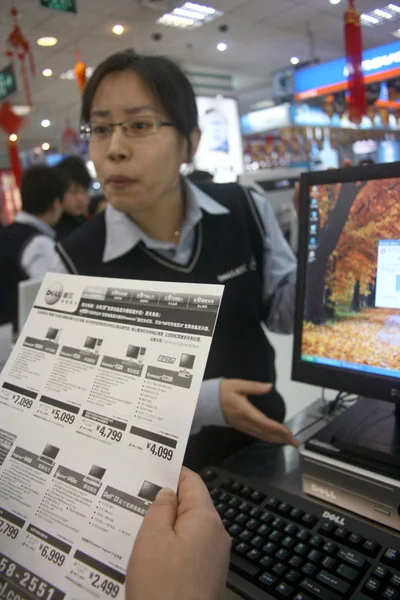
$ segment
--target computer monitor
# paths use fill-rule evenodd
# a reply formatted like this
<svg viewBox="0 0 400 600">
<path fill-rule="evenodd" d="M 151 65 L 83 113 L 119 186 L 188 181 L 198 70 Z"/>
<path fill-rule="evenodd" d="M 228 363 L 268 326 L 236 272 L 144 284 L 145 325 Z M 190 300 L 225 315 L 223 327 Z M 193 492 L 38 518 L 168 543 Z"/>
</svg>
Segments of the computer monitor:
<svg viewBox="0 0 400 600">
<path fill-rule="evenodd" d="M 96 347 L 98 340 L 98 339 L 93 337 L 87 336 L 84 344 L 84 348 L 90 349 L 94 350 Z"/>
<path fill-rule="evenodd" d="M 299 251 L 292 375 L 293 380 L 353 393 L 370 398 L 393 402 L 398 405 L 393 414 L 400 423 L 400 244 L 400 163 L 386 164 L 302 174 L 300 196 Z M 400 425 L 398 438 L 389 442 L 400 451 Z M 316 223 L 317 212 L 318 234 L 311 232 L 310 225 Z M 375 436 L 376 429 L 368 434 Z"/>
<path fill-rule="evenodd" d="M 126 355 L 128 358 L 137 359 L 138 359 L 140 352 L 140 348 L 139 346 L 129 345 L 127 350 Z"/>
<path fill-rule="evenodd" d="M 195 357 L 195 355 L 187 354 L 182 352 L 179 366 L 182 368 L 188 369 L 192 369 L 194 365 Z"/>
<path fill-rule="evenodd" d="M 56 341 L 58 337 L 59 333 L 59 329 L 53 328 L 49 328 L 46 334 L 46 339 L 53 341 Z"/>
<path fill-rule="evenodd" d="M 138 497 L 142 498 L 145 500 L 152 502 L 154 501 L 158 493 L 161 489 L 161 486 L 159 486 L 153 483 L 148 481 L 144 481 L 138 494 Z"/>
<path fill-rule="evenodd" d="M 57 457 L 59 450 L 59 448 L 51 445 L 47 443 L 39 458 L 39 461 L 43 462 L 49 465 L 53 465 L 56 457 Z"/>
<path fill-rule="evenodd" d="M 106 469 L 98 466 L 96 465 L 92 465 L 88 475 L 84 478 L 85 482 L 99 486 L 104 475 L 106 471 Z"/>
</svg>

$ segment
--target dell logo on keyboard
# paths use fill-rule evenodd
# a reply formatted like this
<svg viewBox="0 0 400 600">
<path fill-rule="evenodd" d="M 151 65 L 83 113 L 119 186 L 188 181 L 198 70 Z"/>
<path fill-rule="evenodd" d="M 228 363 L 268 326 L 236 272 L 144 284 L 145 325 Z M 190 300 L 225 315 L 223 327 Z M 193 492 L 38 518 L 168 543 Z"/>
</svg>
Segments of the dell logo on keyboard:
<svg viewBox="0 0 400 600">
<path fill-rule="evenodd" d="M 324 511 L 323 515 L 322 513 L 322 518 L 325 518 L 335 522 L 336 524 L 341 526 L 345 526 L 345 520 L 344 518 L 329 512 L 330 511 Z"/>
<path fill-rule="evenodd" d="M 334 492 L 333 491 L 319 485 L 313 483 L 311 484 L 312 492 L 313 492 L 329 500 L 337 500 L 337 498 Z"/>
</svg>

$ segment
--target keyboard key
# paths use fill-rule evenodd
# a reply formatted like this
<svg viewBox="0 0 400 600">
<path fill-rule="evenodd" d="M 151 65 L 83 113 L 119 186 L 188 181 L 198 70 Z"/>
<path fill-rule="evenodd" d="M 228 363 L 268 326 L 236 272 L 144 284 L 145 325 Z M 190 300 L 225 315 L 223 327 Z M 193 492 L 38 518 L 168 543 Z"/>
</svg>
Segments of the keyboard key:
<svg viewBox="0 0 400 600">
<path fill-rule="evenodd" d="M 319 548 L 323 545 L 324 541 L 324 540 L 321 536 L 317 535 L 311 537 L 308 543 L 311 547 L 315 548 Z"/>
<path fill-rule="evenodd" d="M 248 516 L 243 513 L 239 513 L 235 518 L 235 522 L 239 524 L 244 526 L 246 523 L 248 519 Z"/>
<path fill-rule="evenodd" d="M 389 572 L 387 568 L 379 565 L 373 571 L 371 575 L 375 578 L 380 580 L 384 580 L 388 575 Z"/>
<path fill-rule="evenodd" d="M 268 511 L 263 511 L 259 519 L 261 522 L 266 524 L 271 523 L 274 519 L 275 518 L 273 514 L 272 513 Z"/>
<path fill-rule="evenodd" d="M 347 594 L 351 584 L 340 578 L 324 570 L 321 570 L 316 577 L 317 580 L 328 587 L 341 594 Z"/>
<path fill-rule="evenodd" d="M 307 558 L 310 561 L 318 564 L 321 560 L 323 555 L 322 554 L 322 553 L 317 550 L 313 549 L 308 553 Z"/>
<path fill-rule="evenodd" d="M 393 548 L 387 548 L 384 553 L 380 561 L 396 569 L 400 569 L 400 551 Z"/>
<path fill-rule="evenodd" d="M 247 542 L 251 540 L 254 534 L 250 530 L 246 529 L 245 529 L 240 533 L 239 538 L 242 541 Z"/>
<path fill-rule="evenodd" d="M 284 529 L 284 532 L 292 536 L 296 535 L 298 531 L 298 527 L 295 525 L 290 523 L 286 525 Z"/>
<path fill-rule="evenodd" d="M 233 492 L 235 493 L 239 493 L 243 486 L 240 482 L 234 481 L 236 482 L 231 482 L 231 483 L 227 489 L 229 489 Z M 220 487 L 225 487 L 223 486 L 222 486 Z"/>
<path fill-rule="evenodd" d="M 336 563 L 336 560 L 329 556 L 326 556 L 322 561 L 321 563 L 323 567 L 329 570 L 332 570 L 334 567 Z"/>
<path fill-rule="evenodd" d="M 250 503 L 246 501 L 242 501 L 239 506 L 239 511 L 247 514 L 249 513 L 252 507 Z"/>
<path fill-rule="evenodd" d="M 246 524 L 246 528 L 253 531 L 258 528 L 259 524 L 259 521 L 255 519 L 251 518 L 247 520 Z"/>
<path fill-rule="evenodd" d="M 288 549 L 292 548 L 295 544 L 296 543 L 295 539 L 289 536 L 287 536 L 282 540 L 281 544 L 283 547 Z"/>
<path fill-rule="evenodd" d="M 342 549 L 337 553 L 337 558 L 344 562 L 349 564 L 354 567 L 360 569 L 364 567 L 366 563 L 366 559 L 360 554 L 354 551 Z"/>
<path fill-rule="evenodd" d="M 300 543 L 295 546 L 294 551 L 295 553 L 301 555 L 299 556 L 303 556 L 307 553 L 308 549 L 308 546 L 302 543 Z"/>
<path fill-rule="evenodd" d="M 275 555 L 276 559 L 280 561 L 285 561 L 290 555 L 290 553 L 286 550 L 282 548 L 280 549 L 279 549 Z"/>
<path fill-rule="evenodd" d="M 288 569 L 287 568 L 284 564 L 280 563 L 276 563 L 272 570 L 275 574 L 281 576 L 281 577 L 286 573 Z"/>
<path fill-rule="evenodd" d="M 258 507 L 253 507 L 248 514 L 250 515 L 248 516 L 255 518 L 259 518 L 262 513 L 262 509 L 261 509 Z"/>
<path fill-rule="evenodd" d="M 301 556 L 293 556 L 289 559 L 288 564 L 291 566 L 295 568 L 300 568 L 303 563 L 303 560 L 299 557 Z"/>
<path fill-rule="evenodd" d="M 254 491 L 254 490 L 252 487 L 248 486 L 243 486 L 239 493 L 242 497 L 249 498 Z"/>
<path fill-rule="evenodd" d="M 323 534 L 328 536 L 334 532 L 335 526 L 331 523 L 326 521 L 322 523 L 322 524 L 319 528 L 319 533 Z"/>
<path fill-rule="evenodd" d="M 221 495 L 221 490 L 218 488 L 212 488 L 210 491 L 210 495 L 213 500 L 219 499 L 220 493 Z"/>
<path fill-rule="evenodd" d="M 283 536 L 284 535 L 280 532 L 276 530 L 275 530 L 269 535 L 269 539 L 273 542 L 279 542 L 279 541 Z"/>
<path fill-rule="evenodd" d="M 303 542 L 307 542 L 310 537 L 311 537 L 309 533 L 306 529 L 302 528 L 303 529 L 300 529 L 296 535 L 296 538 L 301 541 Z"/>
<path fill-rule="evenodd" d="M 381 546 L 374 541 L 370 540 L 365 540 L 365 541 L 362 546 L 362 551 L 372 557 L 376 557 L 381 548 Z"/>
<path fill-rule="evenodd" d="M 274 560 L 272 557 L 268 556 L 264 556 L 260 559 L 259 563 L 260 565 L 266 569 L 267 569 L 273 565 L 275 561 Z"/>
<path fill-rule="evenodd" d="M 257 533 L 262 536 L 266 537 L 271 530 L 267 525 L 263 524 L 257 529 Z"/>
<path fill-rule="evenodd" d="M 256 548 L 260 548 L 264 543 L 264 539 L 261 536 L 257 535 L 251 540 L 250 544 Z"/>
<path fill-rule="evenodd" d="M 285 575 L 285 579 L 291 582 L 291 583 L 295 583 L 301 578 L 301 574 L 297 571 L 293 570 L 291 570 Z"/>
<path fill-rule="evenodd" d="M 225 529 L 228 529 L 231 525 L 232 524 L 230 520 L 226 518 L 223 518 L 222 521 L 222 523 Z"/>
<path fill-rule="evenodd" d="M 214 470 L 210 469 L 205 469 L 201 474 L 203 481 L 208 482 L 212 481 L 213 480 L 217 477 L 217 473 Z"/>
<path fill-rule="evenodd" d="M 277 577 L 274 576 L 267 572 L 265 572 L 260 576 L 258 581 L 262 584 L 262 586 L 268 588 L 266 589 L 271 589 L 278 581 Z"/>
<path fill-rule="evenodd" d="M 232 497 L 228 492 L 222 491 L 219 497 L 220 502 L 223 502 L 227 504 Z"/>
<path fill-rule="evenodd" d="M 347 543 L 355 547 L 361 546 L 364 543 L 365 539 L 359 534 L 352 533 L 348 538 Z"/>
<path fill-rule="evenodd" d="M 229 500 L 228 505 L 229 507 L 237 509 L 241 503 L 242 501 L 241 499 L 235 496 L 236 497 L 233 497 Z"/>
<path fill-rule="evenodd" d="M 254 548 L 248 552 L 246 556 L 248 559 L 254 562 L 256 561 L 262 556 L 260 551 L 255 548 Z"/>
<path fill-rule="evenodd" d="M 242 528 L 237 524 L 233 524 L 228 530 L 228 532 L 233 538 L 238 537 L 241 532 L 242 532 Z"/>
<path fill-rule="evenodd" d="M 242 575 L 252 578 L 256 577 L 261 571 L 260 567 L 244 558 L 231 554 L 230 564 L 230 568 L 234 571 Z"/>
<path fill-rule="evenodd" d="M 400 598 L 400 594 L 393 588 L 388 587 L 386 588 L 385 588 L 382 594 L 382 597 L 386 600 L 397 600 Z"/>
<path fill-rule="evenodd" d="M 262 549 L 262 550 L 265 554 L 272 555 L 278 550 L 278 546 L 275 544 L 271 542 L 269 542 L 263 546 Z"/>
<path fill-rule="evenodd" d="M 334 554 L 337 552 L 338 548 L 337 544 L 334 543 L 334 542 L 328 541 L 330 542 L 326 542 L 322 548 L 322 551 L 325 553 L 330 554 Z"/>
<path fill-rule="evenodd" d="M 298 592 L 294 597 L 293 600 L 312 600 L 312 598 L 306 594 L 302 592 Z"/>
<path fill-rule="evenodd" d="M 228 508 L 224 503 L 220 502 L 215 506 L 215 507 L 218 513 L 219 513 L 221 517 L 222 515 L 223 517 L 224 513 Z"/>
<path fill-rule="evenodd" d="M 297 508 L 293 508 L 289 513 L 289 517 L 295 520 L 301 520 L 302 516 L 304 515 L 304 511 L 301 509 Z"/>
<path fill-rule="evenodd" d="M 279 498 L 271 497 L 267 499 L 266 505 L 267 507 L 275 509 L 278 505 L 280 502 Z"/>
<path fill-rule="evenodd" d="M 230 490 L 234 484 L 234 482 L 230 479 L 223 479 L 220 484 L 219 487 L 225 489 Z"/>
<path fill-rule="evenodd" d="M 316 572 L 317 568 L 315 565 L 309 562 L 307 562 L 302 568 L 302 572 L 307 575 L 311 576 Z"/>
<path fill-rule="evenodd" d="M 315 596 L 317 596 L 321 600 L 341 600 L 344 598 L 326 588 L 318 583 L 314 582 L 307 578 L 306 578 L 301 582 L 300 587 L 301 587 Z"/>
<path fill-rule="evenodd" d="M 333 533 L 334 538 L 340 541 L 345 541 L 349 534 L 349 531 L 346 529 L 341 527 L 337 527 Z"/>
<path fill-rule="evenodd" d="M 234 551 L 235 553 L 240 555 L 244 555 L 250 550 L 250 546 L 247 543 L 241 542 L 234 547 Z"/>
<path fill-rule="evenodd" d="M 275 591 L 279 596 L 283 598 L 287 598 L 291 597 L 294 591 L 295 591 L 293 587 L 283 582 L 276 587 Z"/>
<path fill-rule="evenodd" d="M 336 570 L 337 573 L 344 578 L 350 580 L 350 581 L 354 581 L 358 578 L 359 574 L 359 571 L 342 563 L 341 563 Z"/>
<path fill-rule="evenodd" d="M 254 503 L 259 504 L 266 498 L 266 495 L 256 490 L 250 496 L 250 498 Z"/>
<path fill-rule="evenodd" d="M 318 521 L 318 518 L 314 515 L 307 513 L 306 513 L 302 516 L 301 521 L 302 523 L 311 528 L 315 526 L 315 525 Z"/>
<path fill-rule="evenodd" d="M 377 580 L 373 578 L 369 578 L 365 584 L 365 585 L 363 589 L 364 590 L 368 592 L 372 592 L 373 594 L 377 594 L 381 586 L 381 583 Z"/>
<path fill-rule="evenodd" d="M 224 513 L 224 517 L 231 520 L 235 518 L 235 517 L 238 513 L 235 509 L 231 508 L 228 508 Z"/>
<path fill-rule="evenodd" d="M 274 529 L 281 530 L 286 526 L 286 521 L 280 517 L 276 517 L 278 518 L 275 518 L 271 524 L 271 525 Z"/>
<path fill-rule="evenodd" d="M 277 509 L 280 514 L 287 515 L 289 514 L 293 507 L 289 504 L 282 502 L 277 506 Z"/>
<path fill-rule="evenodd" d="M 397 588 L 400 588 L 400 575 L 392 575 L 389 582 L 391 586 L 393 586 Z"/>
</svg>

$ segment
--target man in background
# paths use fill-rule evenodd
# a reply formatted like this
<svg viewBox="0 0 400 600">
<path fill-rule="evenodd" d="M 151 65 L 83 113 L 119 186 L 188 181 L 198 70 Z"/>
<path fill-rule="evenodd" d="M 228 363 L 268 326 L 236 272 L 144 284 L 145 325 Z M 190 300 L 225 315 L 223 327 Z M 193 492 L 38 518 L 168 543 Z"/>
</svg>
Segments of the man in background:
<svg viewBox="0 0 400 600">
<path fill-rule="evenodd" d="M 66 186 L 66 191 L 62 200 L 63 214 L 56 228 L 57 235 L 58 239 L 63 239 L 76 230 L 87 219 L 89 204 L 89 189 L 91 182 L 91 177 L 83 160 L 77 156 L 71 156 L 62 160 L 55 168 L 56 173 L 64 182 Z"/>
<path fill-rule="evenodd" d="M 49 269 L 54 259 L 54 248 L 56 233 L 54 229 L 62 215 L 62 206 L 61 201 L 66 190 L 66 186 L 53 169 L 43 164 L 29 168 L 24 172 L 21 183 L 22 210 L 17 214 L 14 222 L 0 231 L 0 323 L 12 322 L 16 332 L 18 326 L 17 317 L 18 285 L 20 281 L 32 278 L 42 278 Z"/>
</svg>

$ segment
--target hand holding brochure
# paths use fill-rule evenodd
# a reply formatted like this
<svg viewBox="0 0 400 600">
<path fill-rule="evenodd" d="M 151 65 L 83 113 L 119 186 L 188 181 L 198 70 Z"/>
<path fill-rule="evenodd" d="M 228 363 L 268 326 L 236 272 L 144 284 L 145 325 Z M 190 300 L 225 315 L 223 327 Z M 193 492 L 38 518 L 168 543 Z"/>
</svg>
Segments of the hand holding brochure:
<svg viewBox="0 0 400 600">
<path fill-rule="evenodd" d="M 126 564 L 143 517 L 161 487 L 176 488 L 222 296 L 223 286 L 168 283 L 48 274 L 43 282 L 28 320 L 0 377 L 0 600 L 13 592 L 21 599 L 50 600 L 123 599 Z"/>
</svg>

